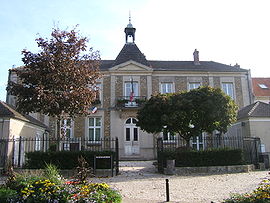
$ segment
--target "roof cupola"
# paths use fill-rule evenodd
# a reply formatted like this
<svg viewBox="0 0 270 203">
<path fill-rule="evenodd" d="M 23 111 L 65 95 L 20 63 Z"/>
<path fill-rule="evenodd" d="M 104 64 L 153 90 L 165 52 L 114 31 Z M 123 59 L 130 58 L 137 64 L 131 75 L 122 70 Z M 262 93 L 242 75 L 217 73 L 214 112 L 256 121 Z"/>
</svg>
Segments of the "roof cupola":
<svg viewBox="0 0 270 203">
<path fill-rule="evenodd" d="M 131 23 L 131 17 L 129 14 L 129 23 L 125 29 L 124 32 L 125 30 L 126 38 L 126 43 L 130 42 L 128 41 L 129 37 L 132 37 L 132 43 L 134 43 L 135 39 L 135 34 L 136 28 L 133 28 L 133 25 Z"/>
</svg>

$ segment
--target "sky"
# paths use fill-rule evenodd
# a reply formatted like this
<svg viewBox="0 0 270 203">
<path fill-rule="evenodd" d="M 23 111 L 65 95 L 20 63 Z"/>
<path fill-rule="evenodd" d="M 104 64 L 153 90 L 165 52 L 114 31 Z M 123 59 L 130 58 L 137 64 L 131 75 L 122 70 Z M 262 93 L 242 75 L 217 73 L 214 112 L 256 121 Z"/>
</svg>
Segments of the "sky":
<svg viewBox="0 0 270 203">
<path fill-rule="evenodd" d="M 193 60 L 193 52 L 196 48 L 200 54 L 200 61 L 213 61 L 229 65 L 239 64 L 241 68 L 250 69 L 252 77 L 270 77 L 270 56 L 269 48 L 270 44 L 270 0 L 264 0 L 165 0 L 89 0 L 0 0 L 0 100 L 6 101 L 6 88 L 8 77 L 8 70 L 13 67 L 23 66 L 21 51 L 26 49 L 34 53 L 39 51 L 35 39 L 40 36 L 44 38 L 49 38 L 53 28 L 58 27 L 63 30 L 69 30 L 79 25 L 78 32 L 89 39 L 88 46 L 100 51 L 101 59 L 115 59 L 125 43 L 124 28 L 128 25 L 129 11 L 131 15 L 131 22 L 136 29 L 135 42 L 141 51 L 148 60 Z"/>
</svg>

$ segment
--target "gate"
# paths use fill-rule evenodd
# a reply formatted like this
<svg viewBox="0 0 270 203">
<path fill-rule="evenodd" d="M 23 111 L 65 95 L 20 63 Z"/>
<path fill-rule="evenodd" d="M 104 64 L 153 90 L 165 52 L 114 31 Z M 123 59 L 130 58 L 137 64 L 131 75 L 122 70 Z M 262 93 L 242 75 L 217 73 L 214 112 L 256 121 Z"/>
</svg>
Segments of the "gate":
<svg viewBox="0 0 270 203">
<path fill-rule="evenodd" d="M 243 146 L 244 160 L 249 164 L 253 164 L 257 167 L 259 163 L 259 154 L 261 153 L 260 146 L 260 138 L 256 137 L 244 137 L 243 140 Z"/>
</svg>

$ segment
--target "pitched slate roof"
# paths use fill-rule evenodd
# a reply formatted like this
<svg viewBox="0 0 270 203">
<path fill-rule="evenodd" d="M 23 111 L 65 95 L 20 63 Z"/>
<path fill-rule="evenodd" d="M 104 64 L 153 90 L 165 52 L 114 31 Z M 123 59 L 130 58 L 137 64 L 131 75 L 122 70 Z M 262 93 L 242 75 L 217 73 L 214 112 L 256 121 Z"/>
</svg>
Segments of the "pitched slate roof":
<svg viewBox="0 0 270 203">
<path fill-rule="evenodd" d="M 48 130 L 48 127 L 44 124 L 36 119 L 28 115 L 25 115 L 21 114 L 15 110 L 15 109 L 4 102 L 0 101 L 0 117 L 5 117 L 18 119 L 35 125 L 39 126 Z"/>
<path fill-rule="evenodd" d="M 250 117 L 270 117 L 270 104 L 269 104 L 262 102 L 258 101 L 243 108 L 239 110 L 237 118 L 240 119 Z"/>
<path fill-rule="evenodd" d="M 126 62 L 130 60 L 132 60 L 149 67 L 153 68 L 154 71 L 187 71 L 212 72 L 248 72 L 246 71 L 248 70 L 237 67 L 211 61 L 200 61 L 200 65 L 195 65 L 193 61 L 169 61 L 151 60 L 147 60 L 146 58 L 141 52 L 135 43 L 126 43 L 118 55 L 115 60 L 101 60 L 100 70 L 105 71 L 115 66 Z"/>
<path fill-rule="evenodd" d="M 269 96 L 270 98 L 270 78 L 252 78 L 253 91 L 255 96 Z M 269 88 L 262 88 L 258 85 L 260 84 L 262 84 L 267 85 L 265 86 Z"/>
<path fill-rule="evenodd" d="M 118 55 L 113 64 L 113 66 L 115 66 L 130 60 L 132 60 L 144 65 L 149 66 L 149 64 L 145 57 L 141 52 L 135 43 L 126 43 Z"/>
</svg>

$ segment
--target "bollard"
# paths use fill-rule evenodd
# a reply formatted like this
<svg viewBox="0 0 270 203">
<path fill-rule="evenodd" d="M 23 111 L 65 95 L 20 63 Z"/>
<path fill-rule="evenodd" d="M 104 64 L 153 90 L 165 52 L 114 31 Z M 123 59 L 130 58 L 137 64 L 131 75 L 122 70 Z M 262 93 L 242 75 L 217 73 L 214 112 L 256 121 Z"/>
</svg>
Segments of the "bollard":
<svg viewBox="0 0 270 203">
<path fill-rule="evenodd" d="M 169 181 L 170 180 L 166 179 L 166 201 L 169 202 L 170 201 L 169 192 Z"/>
</svg>

